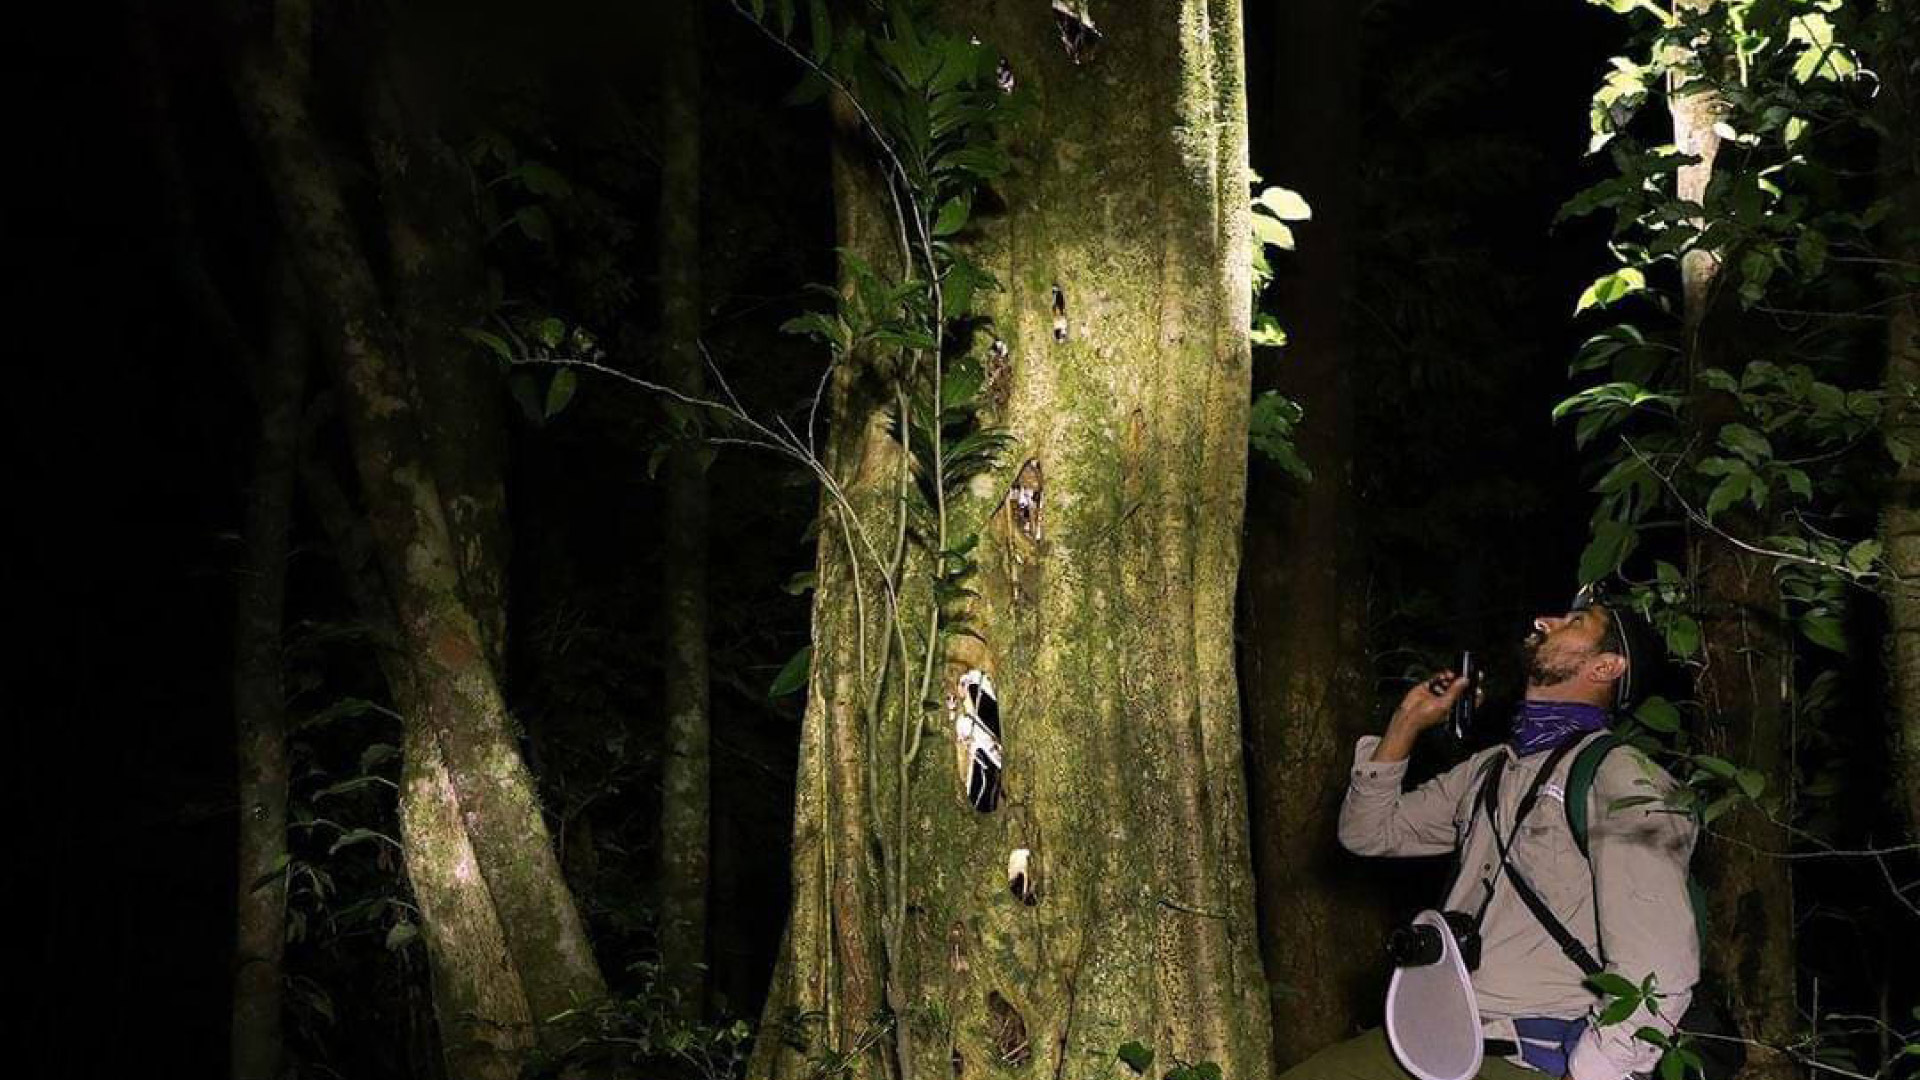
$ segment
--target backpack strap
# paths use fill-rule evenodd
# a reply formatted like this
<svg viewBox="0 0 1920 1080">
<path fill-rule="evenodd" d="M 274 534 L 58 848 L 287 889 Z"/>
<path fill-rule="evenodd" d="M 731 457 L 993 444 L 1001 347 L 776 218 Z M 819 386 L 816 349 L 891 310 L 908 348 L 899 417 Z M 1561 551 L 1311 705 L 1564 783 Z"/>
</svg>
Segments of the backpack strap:
<svg viewBox="0 0 1920 1080">
<path fill-rule="evenodd" d="M 1537 801 L 1541 789 L 1573 747 L 1568 742 L 1555 749 L 1537 772 L 1533 782 L 1517 808 L 1512 834 L 1502 837 L 1493 814 L 1497 799 L 1499 772 L 1495 773 L 1482 793 L 1482 801 L 1490 819 L 1494 821 L 1494 841 L 1502 867 L 1518 898 L 1569 960 L 1586 975 L 1591 976 L 1603 970 L 1603 965 L 1556 916 L 1512 860 L 1511 845 L 1527 815 Z"/>
<path fill-rule="evenodd" d="M 1591 861 L 1588 832 L 1589 824 L 1588 797 L 1598 770 L 1608 754 L 1626 742 L 1609 732 L 1591 741 L 1578 753 L 1569 769 L 1565 792 L 1564 808 L 1573 840 L 1582 857 Z M 1699 940 L 1703 947 L 1708 938 L 1706 897 L 1698 881 L 1689 873 L 1687 880 L 1689 904 Z M 1598 897 L 1595 893 L 1596 919 L 1598 910 Z"/>
<path fill-rule="evenodd" d="M 1606 756 L 1624 742 L 1610 731 L 1591 741 L 1579 751 L 1569 769 L 1563 806 L 1574 842 L 1582 857 L 1590 860 L 1588 844 L 1588 811 L 1587 798 L 1599 767 Z"/>
</svg>

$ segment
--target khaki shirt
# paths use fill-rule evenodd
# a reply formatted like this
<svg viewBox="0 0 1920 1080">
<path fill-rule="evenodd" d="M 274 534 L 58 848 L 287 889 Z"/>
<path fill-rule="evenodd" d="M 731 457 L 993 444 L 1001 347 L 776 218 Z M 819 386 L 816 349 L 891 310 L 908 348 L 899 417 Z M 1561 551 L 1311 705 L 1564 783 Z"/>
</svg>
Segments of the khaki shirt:
<svg viewBox="0 0 1920 1080">
<path fill-rule="evenodd" d="M 1566 775 L 1578 750 L 1566 754 L 1509 846 L 1512 860 L 1557 918 L 1610 970 L 1638 984 L 1650 973 L 1656 977 L 1660 1016 L 1643 1007 L 1620 1023 L 1599 1029 L 1596 1017 L 1569 1059 L 1574 1080 L 1613 1080 L 1652 1069 L 1662 1052 L 1632 1034 L 1644 1025 L 1669 1033 L 1686 1008 L 1698 976 L 1700 950 L 1686 881 L 1697 828 L 1692 817 L 1655 801 L 1608 811 L 1616 800 L 1647 796 L 1663 798 L 1676 788 L 1671 776 L 1636 750 L 1623 747 L 1607 755 L 1594 777 L 1588 798 L 1589 863 L 1575 845 L 1564 810 Z M 1486 814 L 1477 808 L 1481 767 L 1497 754 L 1507 759 L 1497 799 L 1501 835 L 1513 831 L 1516 808 L 1550 753 L 1516 757 L 1506 744 L 1483 751 L 1411 791 L 1401 791 L 1407 764 L 1371 762 L 1378 737 L 1360 739 L 1339 821 L 1339 841 L 1358 855 L 1430 856 L 1460 850 L 1460 872 L 1445 907 L 1472 915 L 1487 897 L 1486 881 L 1495 884 L 1481 927 L 1483 959 L 1471 979 L 1490 1037 L 1510 1038 L 1512 1018 L 1538 1016 L 1568 1019 L 1597 1013 L 1598 997 L 1506 881 Z"/>
</svg>

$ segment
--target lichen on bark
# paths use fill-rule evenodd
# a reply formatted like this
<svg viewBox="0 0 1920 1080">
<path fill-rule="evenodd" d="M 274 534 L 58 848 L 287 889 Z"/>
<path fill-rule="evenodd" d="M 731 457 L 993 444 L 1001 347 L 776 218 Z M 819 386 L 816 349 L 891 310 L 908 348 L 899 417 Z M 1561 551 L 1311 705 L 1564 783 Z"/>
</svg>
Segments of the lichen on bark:
<svg viewBox="0 0 1920 1080">
<path fill-rule="evenodd" d="M 814 1046 L 853 1051 L 856 1075 L 1069 1075 L 1101 1068 L 1120 1044 L 1137 1038 L 1185 1060 L 1217 1060 L 1231 1076 L 1261 1076 L 1268 1066 L 1268 1006 L 1256 945 L 1232 648 L 1232 615 L 1244 486 L 1249 357 L 1247 181 L 1237 5 L 1159 0 L 1112 20 L 1097 56 L 1081 65 L 1064 55 L 1045 5 L 949 5 L 946 24 L 997 46 L 1036 106 L 1011 137 L 1017 165 L 997 193 L 1005 209 L 982 212 L 957 240 L 1005 286 L 984 300 L 993 325 L 973 346 L 993 350 L 1005 393 L 988 396 L 1015 443 L 988 482 L 948 497 L 952 535 L 981 534 L 970 616 L 981 640 L 958 636 L 940 664 L 936 700 L 970 667 L 986 668 L 999 694 L 1005 789 L 999 808 L 983 814 L 968 804 L 950 754 L 920 752 L 903 772 L 886 755 L 919 725 L 923 740 L 953 737 L 951 724 L 934 709 L 864 713 L 858 618 L 865 613 L 869 671 L 888 629 L 871 580 L 859 612 L 837 505 L 824 506 L 814 618 L 815 648 L 796 799 L 793 910 L 752 1076 L 805 1076 L 808 1060 L 770 1036 L 792 1015 L 819 1014 Z M 891 521 L 900 450 L 884 422 L 890 394 L 851 363 L 834 376 L 829 464 L 871 529 Z M 878 263 L 888 257 L 893 220 L 857 139 L 844 139 L 836 167 L 840 243 Z M 1032 461 L 1044 476 L 1043 529 L 1019 529 L 1005 500 Z M 1027 905 L 1008 890 L 1008 852 L 1025 847 L 1043 874 L 1039 903 Z M 907 624 L 924 628 L 926 588 L 902 592 Z M 871 1038 L 877 1011 L 907 1037 Z M 1057 337 L 1054 285 L 1061 291 L 1068 334 Z M 927 578 L 924 552 L 905 577 Z M 903 782 L 906 814 L 893 812 Z"/>
</svg>

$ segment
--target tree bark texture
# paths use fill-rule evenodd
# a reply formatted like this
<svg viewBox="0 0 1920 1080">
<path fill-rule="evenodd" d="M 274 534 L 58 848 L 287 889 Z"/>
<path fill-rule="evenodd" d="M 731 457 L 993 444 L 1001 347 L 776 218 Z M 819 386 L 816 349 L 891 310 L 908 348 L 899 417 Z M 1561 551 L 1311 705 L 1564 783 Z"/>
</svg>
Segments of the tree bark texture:
<svg viewBox="0 0 1920 1080">
<path fill-rule="evenodd" d="M 310 454 L 302 462 L 302 486 L 338 560 L 347 592 L 376 640 L 376 656 L 397 712 L 403 717 L 402 768 L 399 807 L 402 850 L 428 956 L 440 1051 L 448 1077 L 484 1080 L 517 1080 L 524 1055 L 531 1048 L 532 1019 L 519 975 L 510 962 L 498 916 L 485 890 L 476 888 L 477 862 L 458 811 L 444 762 L 429 727 L 403 719 L 425 715 L 426 704 L 405 661 L 391 607 L 365 526 L 330 470 Z"/>
<path fill-rule="evenodd" d="M 286 932 L 287 799 L 289 776 L 283 647 L 286 571 L 310 330 L 298 280 L 285 265 L 276 267 L 268 343 L 250 377 L 261 422 L 248 489 L 242 563 L 238 569 L 233 693 L 237 742 L 238 859 L 235 972 L 230 1045 L 234 1080 L 279 1080 L 283 1056 L 282 1015 L 283 960 Z"/>
<path fill-rule="evenodd" d="M 1276 1066 L 1283 1068 L 1354 1032 L 1368 996 L 1381 992 L 1377 956 L 1354 942 L 1383 940 L 1387 921 L 1376 891 L 1355 880 L 1353 864 L 1334 839 L 1339 805 L 1354 741 L 1369 730 L 1364 575 L 1352 476 L 1354 354 L 1347 303 L 1354 279 L 1352 215 L 1358 172 L 1358 7 L 1344 0 L 1304 0 L 1286 5 L 1275 18 L 1274 103 L 1271 125 L 1275 183 L 1300 190 L 1315 212 L 1273 286 L 1279 320 L 1289 335 L 1284 351 L 1255 365 L 1255 390 L 1276 389 L 1304 408 L 1295 445 L 1314 477 L 1304 485 L 1256 456 L 1249 475 L 1246 569 L 1242 576 L 1242 682 L 1245 690 L 1254 859 L 1266 973 L 1272 985 Z"/>
<path fill-rule="evenodd" d="M 420 700 L 408 723 L 422 724 L 443 756 L 447 786 L 436 794 L 445 800 L 440 824 L 461 823 L 474 864 L 447 868 L 460 887 L 486 895 L 499 922 L 507 961 L 517 973 L 535 1024 L 606 992 L 580 918 L 561 874 L 532 781 L 515 741 L 481 623 L 463 596 L 459 557 L 433 468 L 404 348 L 404 335 L 390 316 L 315 131 L 305 101 L 311 15 L 302 4 L 283 1 L 274 10 L 270 44 L 257 33 L 240 53 L 234 79 L 244 118 L 260 155 L 293 251 L 332 339 L 344 416 L 375 551 L 392 607 L 409 678 Z M 460 843 L 450 838 L 421 852 L 427 857 L 452 855 Z"/>
<path fill-rule="evenodd" d="M 1778 790 L 1790 792 L 1793 782 L 1791 702 L 1793 664 L 1792 641 L 1770 560 L 1741 550 L 1728 537 L 1756 540 L 1762 532 L 1753 514 L 1723 514 L 1719 530 L 1689 528 L 1689 561 L 1702 628 L 1701 667 L 1694 687 L 1705 712 L 1701 748 L 1768 776 Z M 1755 807 L 1745 807 L 1717 823 L 1718 839 L 1703 845 L 1702 875 L 1707 885 L 1711 941 L 1704 946 L 1708 969 L 1746 1037 L 1774 1046 L 1786 1046 L 1798 1026 L 1792 881 L 1787 861 L 1763 853 L 1779 849 L 1781 834 Z M 1722 261 L 1717 252 L 1692 250 L 1681 263 L 1686 357 L 1695 381 L 1693 410 L 1710 446 L 1718 426 L 1730 419 L 1730 403 L 1698 382 L 1700 372 L 1736 356 L 1739 327 L 1720 277 Z M 1675 147 L 1700 159 L 1677 173 L 1677 196 L 1704 206 L 1721 138 L 1712 127 L 1727 111 L 1718 95 L 1668 87 Z M 1797 1074 L 1791 1060 L 1782 1054 L 1759 1050 L 1750 1056 L 1742 1076 L 1784 1079 Z M 1681 0 L 1683 5 L 1702 11 L 1715 0 Z M 1791 813 L 1784 802 L 1776 812 Z"/>
<path fill-rule="evenodd" d="M 663 675 L 667 733 L 663 764 L 658 927 L 664 973 L 683 1017 L 696 1018 L 703 1012 L 706 993 L 708 901 L 711 849 L 709 684 L 707 594 L 708 498 L 704 455 L 696 444 L 685 442 L 670 453 L 665 468 L 666 535 L 662 569 L 666 651 Z M 674 43 L 663 55 L 660 232 L 663 382 L 691 397 L 705 396 L 701 349 L 700 138 L 700 4 L 695 0 L 670 0 L 666 40 Z"/>
<path fill-rule="evenodd" d="M 1896 472 L 1882 511 L 1881 528 L 1890 575 L 1884 588 L 1890 631 L 1888 666 L 1900 800 L 1914 835 L 1920 835 L 1920 460 L 1911 460 Z M 1920 33 L 1920 8 L 1903 0 L 1888 0 L 1881 13 L 1898 32 L 1885 38 L 1898 44 L 1874 65 L 1885 80 L 1879 119 L 1885 126 L 1881 154 L 1881 194 L 1894 202 L 1885 227 L 1886 256 L 1911 266 L 1920 260 L 1920 154 L 1912 110 L 1920 100 L 1913 73 L 1911 45 Z M 1911 284 L 1895 281 L 1887 328 L 1885 385 L 1889 395 L 1885 429 L 1889 439 L 1920 450 L 1920 320 L 1920 300 Z"/>
<path fill-rule="evenodd" d="M 425 451 L 457 564 L 459 593 L 480 632 L 482 651 L 497 682 L 505 671 L 508 614 L 506 581 L 509 541 L 505 495 L 506 423 L 499 371 L 460 331 L 480 321 L 483 296 L 479 228 L 471 174 L 427 114 L 431 107 L 406 79 L 404 62 L 389 56 L 367 109 L 384 207 L 391 280 L 408 369 L 413 373 Z M 450 1075 L 512 1076 L 529 1042 L 530 1005 L 520 972 L 507 959 L 503 930 L 489 890 L 474 888 L 476 857 L 440 743 L 424 720 L 430 707 L 409 664 L 389 662 L 386 679 L 406 723 L 399 808 L 403 849 L 433 968 L 435 1011 Z"/>
<path fill-rule="evenodd" d="M 988 355 L 984 408 L 1015 440 L 1004 460 L 949 504 L 949 544 L 979 533 L 970 615 L 981 638 L 955 637 L 938 662 L 932 698 L 956 701 L 969 670 L 991 677 L 1001 715 L 1004 795 L 991 813 L 970 806 L 951 717 L 915 708 L 904 730 L 893 684 L 874 724 L 864 706 L 872 673 L 889 653 L 879 580 L 850 566 L 845 516 L 828 500 L 819 548 L 812 668 L 799 762 L 792 913 L 751 1076 L 805 1076 L 806 1059 L 773 1036 L 795 1014 L 811 1017 L 815 1046 L 853 1053 L 857 1076 L 1074 1076 L 1106 1068 L 1116 1047 L 1137 1038 L 1167 1062 L 1213 1060 L 1236 1078 L 1267 1074 L 1270 1021 L 1255 922 L 1233 650 L 1233 607 L 1244 499 L 1249 381 L 1249 231 L 1241 36 L 1237 3 L 1167 0 L 1134 5 L 1101 23 L 1098 49 L 1071 59 L 1045 5 L 1008 2 L 953 7 L 952 29 L 994 44 L 1037 106 L 1015 138 L 1016 171 L 999 185 L 1005 206 L 959 237 L 1002 284 L 975 345 Z M 835 372 L 829 462 L 865 528 L 889 539 L 903 462 L 890 428 L 891 394 L 857 362 Z M 840 243 L 890 266 L 900 264 L 882 179 L 857 133 L 845 132 L 836 166 Z M 925 633 L 925 581 L 906 590 L 907 645 L 916 659 Z M 883 1012 L 902 1028 L 883 1037 L 872 1020 Z M 1024 854 L 1026 877 L 1015 889 L 1008 871 Z"/>
</svg>

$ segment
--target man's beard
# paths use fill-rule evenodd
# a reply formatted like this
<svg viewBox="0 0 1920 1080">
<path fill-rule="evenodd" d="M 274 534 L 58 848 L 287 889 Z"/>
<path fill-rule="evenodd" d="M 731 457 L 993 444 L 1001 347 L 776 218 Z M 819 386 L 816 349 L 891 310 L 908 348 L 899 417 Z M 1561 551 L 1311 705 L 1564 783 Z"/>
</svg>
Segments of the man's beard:
<svg viewBox="0 0 1920 1080">
<path fill-rule="evenodd" d="M 1529 686 L 1536 687 L 1556 685 L 1572 679 L 1579 671 L 1577 663 L 1567 662 L 1557 665 L 1542 657 L 1540 651 L 1546 637 L 1536 631 L 1528 634 L 1522 641 L 1521 650 L 1523 664 Z"/>
</svg>

